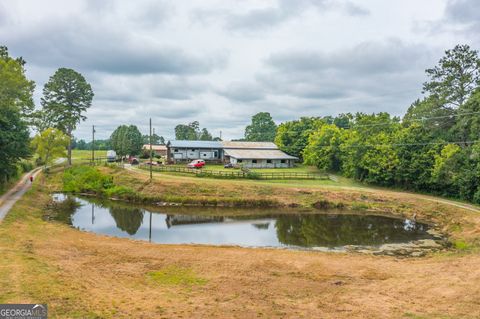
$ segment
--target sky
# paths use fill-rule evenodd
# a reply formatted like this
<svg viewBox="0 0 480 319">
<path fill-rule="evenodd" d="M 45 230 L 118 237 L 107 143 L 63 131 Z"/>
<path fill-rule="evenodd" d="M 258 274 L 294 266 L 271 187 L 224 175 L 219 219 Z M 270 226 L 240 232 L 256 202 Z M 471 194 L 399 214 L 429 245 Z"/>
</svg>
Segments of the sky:
<svg viewBox="0 0 480 319">
<path fill-rule="evenodd" d="M 277 124 L 304 116 L 324 116 L 350 112 L 388 112 L 394 115 L 402 115 L 414 100 L 422 97 L 422 83 L 426 81 L 425 69 L 433 67 L 447 50 L 460 43 L 480 50 L 480 0 L 259 0 L 255 1 L 223 0 L 156 1 L 86 0 L 0 0 L 0 44 L 8 46 L 11 56 L 22 56 L 27 62 L 27 76 L 36 82 L 35 101 L 39 107 L 43 86 L 59 67 L 71 68 L 81 73 L 92 86 L 95 96 L 86 121 L 81 123 L 74 133 L 77 138 L 91 139 L 91 125 L 96 125 L 97 138 L 108 138 L 116 127 L 123 124 L 135 124 L 146 135 L 150 116 L 157 134 L 173 139 L 175 125 L 198 121 L 214 135 L 227 139 L 241 138 L 253 115 L 258 112 L 269 112 Z"/>
</svg>

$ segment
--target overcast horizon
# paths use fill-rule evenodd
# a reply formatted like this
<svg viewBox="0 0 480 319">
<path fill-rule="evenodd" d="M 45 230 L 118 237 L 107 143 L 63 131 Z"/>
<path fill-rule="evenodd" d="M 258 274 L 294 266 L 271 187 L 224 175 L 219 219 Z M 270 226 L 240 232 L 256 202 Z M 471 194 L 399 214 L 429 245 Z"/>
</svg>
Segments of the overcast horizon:
<svg viewBox="0 0 480 319">
<path fill-rule="evenodd" d="M 93 103 L 86 115 L 88 119 L 80 124 L 74 134 L 78 138 L 90 139 L 92 125 L 97 125 L 97 138 L 108 138 L 114 129 L 121 124 L 135 124 L 146 135 L 150 116 L 158 134 L 170 139 L 174 137 L 174 126 L 196 120 L 216 137 L 221 130 L 224 139 L 241 138 L 252 116 L 260 111 L 270 112 L 276 123 L 305 116 L 324 116 L 350 112 L 388 112 L 394 115 L 402 115 L 414 100 L 421 97 L 422 83 L 426 80 L 425 69 L 435 66 L 446 50 L 458 44 L 468 44 L 474 49 L 480 49 L 480 0 L 426 0 L 422 1 L 342 0 L 215 1 L 209 0 L 183 2 L 165 1 L 102 1 L 86 0 L 68 1 L 0 0 L 0 44 L 8 46 L 11 56 L 22 56 L 27 62 L 27 76 L 36 82 L 35 99 L 38 108 L 44 83 L 60 67 L 72 68 L 83 74 L 95 92 Z"/>
</svg>

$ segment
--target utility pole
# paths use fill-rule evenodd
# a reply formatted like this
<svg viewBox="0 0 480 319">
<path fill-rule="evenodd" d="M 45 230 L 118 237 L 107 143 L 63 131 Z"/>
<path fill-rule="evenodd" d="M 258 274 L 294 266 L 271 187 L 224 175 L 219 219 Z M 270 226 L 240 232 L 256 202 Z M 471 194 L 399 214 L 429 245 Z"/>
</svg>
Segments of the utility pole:
<svg viewBox="0 0 480 319">
<path fill-rule="evenodd" d="M 95 154 L 95 127 L 96 126 L 92 125 L 92 165 L 96 164 L 95 163 L 95 156 L 94 158 Z"/>
<path fill-rule="evenodd" d="M 220 131 L 220 137 L 219 135 L 221 141 L 222 139 L 222 131 Z"/>
<path fill-rule="evenodd" d="M 153 178 L 152 169 L 153 163 L 152 142 L 152 120 L 151 117 L 149 122 L 150 130 L 150 139 L 149 137 L 150 145 L 150 181 L 151 183 Z"/>
</svg>

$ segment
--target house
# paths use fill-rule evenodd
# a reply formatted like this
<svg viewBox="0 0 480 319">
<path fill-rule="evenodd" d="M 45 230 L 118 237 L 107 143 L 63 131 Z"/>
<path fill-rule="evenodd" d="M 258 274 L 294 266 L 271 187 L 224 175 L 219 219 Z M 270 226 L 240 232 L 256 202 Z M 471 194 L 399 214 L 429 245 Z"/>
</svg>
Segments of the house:
<svg viewBox="0 0 480 319">
<path fill-rule="evenodd" d="M 176 162 L 179 161 L 187 161 L 197 159 L 202 159 L 206 161 L 215 161 L 219 162 L 223 161 L 223 149 L 221 143 L 217 141 L 202 141 L 180 140 L 172 140 L 167 143 L 167 160 Z"/>
<path fill-rule="evenodd" d="M 250 168 L 285 168 L 292 167 L 298 158 L 287 154 L 280 150 L 278 148 L 273 142 L 244 142 L 226 141 L 222 142 L 224 149 L 224 158 L 226 162 Z"/>
<path fill-rule="evenodd" d="M 154 156 L 162 157 L 167 155 L 167 146 L 165 145 L 152 145 L 151 149 L 152 149 Z M 150 150 L 150 144 L 144 144 L 142 148 L 144 152 L 149 154 Z"/>
<path fill-rule="evenodd" d="M 292 167 L 298 158 L 289 155 L 283 152 L 272 142 L 216 141 L 196 141 L 174 140 L 167 143 L 167 159 L 174 162 L 194 160 L 195 159 L 203 159 L 204 161 L 230 163 L 240 165 L 250 168 L 283 168 Z"/>
</svg>

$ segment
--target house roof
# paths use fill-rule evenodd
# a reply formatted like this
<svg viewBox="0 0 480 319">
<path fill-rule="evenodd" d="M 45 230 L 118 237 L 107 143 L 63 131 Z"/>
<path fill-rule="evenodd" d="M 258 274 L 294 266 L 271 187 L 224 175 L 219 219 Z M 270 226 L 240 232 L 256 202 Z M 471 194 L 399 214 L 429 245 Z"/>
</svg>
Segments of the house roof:
<svg viewBox="0 0 480 319">
<path fill-rule="evenodd" d="M 225 155 L 238 159 L 290 159 L 294 160 L 299 158 L 291 156 L 277 149 L 272 150 L 260 149 L 225 149 Z"/>
<path fill-rule="evenodd" d="M 152 150 L 155 151 L 166 151 L 167 149 L 166 145 L 152 145 Z M 143 149 L 149 150 L 150 148 L 150 144 L 144 144 L 143 147 Z"/>
<path fill-rule="evenodd" d="M 220 142 L 216 141 L 206 141 L 186 140 L 173 140 L 168 142 L 168 146 L 170 147 L 187 148 L 215 148 L 217 149 L 222 148 L 222 144 Z"/>
<path fill-rule="evenodd" d="M 228 149 L 272 149 L 274 150 L 279 148 L 273 143 L 271 142 L 257 142 L 237 141 L 222 141 L 223 148 Z"/>
</svg>

